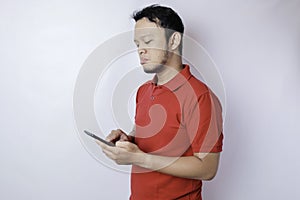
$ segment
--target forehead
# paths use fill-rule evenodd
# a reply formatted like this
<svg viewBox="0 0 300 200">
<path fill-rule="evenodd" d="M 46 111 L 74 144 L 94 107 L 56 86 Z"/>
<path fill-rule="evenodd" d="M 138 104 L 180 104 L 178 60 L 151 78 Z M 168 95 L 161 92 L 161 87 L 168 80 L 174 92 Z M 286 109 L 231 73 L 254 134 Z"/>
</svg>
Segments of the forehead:
<svg viewBox="0 0 300 200">
<path fill-rule="evenodd" d="M 134 36 L 135 38 L 146 37 L 144 36 L 155 35 L 153 36 L 158 35 L 164 34 L 164 28 L 159 27 L 156 23 L 150 21 L 146 18 L 141 18 L 143 19 L 138 20 L 135 25 Z"/>
</svg>

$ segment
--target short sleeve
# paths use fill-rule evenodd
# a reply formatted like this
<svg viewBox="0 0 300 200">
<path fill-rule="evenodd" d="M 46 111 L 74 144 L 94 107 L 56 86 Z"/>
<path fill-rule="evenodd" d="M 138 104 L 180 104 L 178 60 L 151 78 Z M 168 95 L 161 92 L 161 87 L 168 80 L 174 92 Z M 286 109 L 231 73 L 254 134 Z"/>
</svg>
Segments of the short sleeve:
<svg viewBox="0 0 300 200">
<path fill-rule="evenodd" d="M 184 114 L 185 118 L 184 121 L 186 129 L 190 139 L 192 149 L 194 153 L 214 153 L 222 151 L 223 133 L 222 109 L 220 103 L 218 99 L 210 90 L 198 96 L 196 100 L 192 101 L 186 109 Z"/>
</svg>

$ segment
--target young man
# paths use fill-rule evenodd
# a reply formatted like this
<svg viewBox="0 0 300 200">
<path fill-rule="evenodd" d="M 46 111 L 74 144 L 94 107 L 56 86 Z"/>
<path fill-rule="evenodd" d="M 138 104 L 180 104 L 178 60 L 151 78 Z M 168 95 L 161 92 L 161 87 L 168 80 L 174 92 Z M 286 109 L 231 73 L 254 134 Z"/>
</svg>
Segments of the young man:
<svg viewBox="0 0 300 200">
<path fill-rule="evenodd" d="M 134 36 L 134 41 L 137 47 L 141 65 L 146 73 L 155 73 L 154 79 L 140 86 L 137 93 L 136 104 L 135 127 L 129 135 L 119 129 L 111 131 L 106 140 L 116 143 L 116 148 L 98 142 L 106 155 L 117 163 L 123 165 L 132 164 L 130 200 L 178 199 L 201 199 L 202 180 L 211 180 L 217 172 L 223 137 L 222 130 L 222 116 L 220 104 L 216 97 L 205 84 L 198 80 L 190 73 L 189 66 L 182 63 L 182 40 L 184 29 L 181 19 L 171 8 L 153 5 L 134 13 L 133 17 L 136 22 Z"/>
</svg>

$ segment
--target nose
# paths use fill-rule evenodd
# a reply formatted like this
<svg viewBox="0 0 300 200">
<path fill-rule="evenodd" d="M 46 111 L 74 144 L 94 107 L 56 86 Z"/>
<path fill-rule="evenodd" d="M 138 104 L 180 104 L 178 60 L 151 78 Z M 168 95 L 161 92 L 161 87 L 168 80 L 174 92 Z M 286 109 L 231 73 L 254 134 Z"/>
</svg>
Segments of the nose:
<svg viewBox="0 0 300 200">
<path fill-rule="evenodd" d="M 139 47 L 138 50 L 138 54 L 141 55 L 145 54 L 146 53 L 146 49 L 142 47 Z"/>
<path fill-rule="evenodd" d="M 141 45 L 138 47 L 138 51 L 139 55 L 143 55 L 143 54 L 147 53 L 147 49 Z"/>
</svg>

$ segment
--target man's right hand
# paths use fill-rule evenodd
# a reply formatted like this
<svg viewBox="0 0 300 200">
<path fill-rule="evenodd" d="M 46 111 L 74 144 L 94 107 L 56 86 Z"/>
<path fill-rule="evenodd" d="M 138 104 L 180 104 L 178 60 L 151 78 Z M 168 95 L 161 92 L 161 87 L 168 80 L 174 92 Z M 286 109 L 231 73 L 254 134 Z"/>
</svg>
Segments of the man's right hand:
<svg viewBox="0 0 300 200">
<path fill-rule="evenodd" d="M 112 130 L 111 132 L 106 138 L 107 141 L 115 143 L 118 141 L 124 141 L 135 142 L 132 140 L 134 140 L 133 138 L 135 137 L 131 136 L 130 136 L 123 132 L 122 130 L 118 129 L 116 130 Z"/>
</svg>

